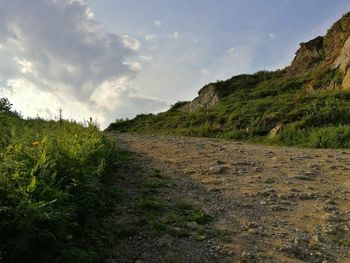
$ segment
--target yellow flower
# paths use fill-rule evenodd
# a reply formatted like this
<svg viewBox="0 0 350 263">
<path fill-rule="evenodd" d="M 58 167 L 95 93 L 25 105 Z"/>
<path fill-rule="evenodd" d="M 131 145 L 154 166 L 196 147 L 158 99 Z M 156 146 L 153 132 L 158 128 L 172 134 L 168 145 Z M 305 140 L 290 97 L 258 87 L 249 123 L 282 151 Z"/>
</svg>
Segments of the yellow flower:
<svg viewBox="0 0 350 263">
<path fill-rule="evenodd" d="M 34 141 L 33 143 L 32 141 L 32 146 L 36 146 L 40 144 L 39 143 L 38 141 Z"/>
</svg>

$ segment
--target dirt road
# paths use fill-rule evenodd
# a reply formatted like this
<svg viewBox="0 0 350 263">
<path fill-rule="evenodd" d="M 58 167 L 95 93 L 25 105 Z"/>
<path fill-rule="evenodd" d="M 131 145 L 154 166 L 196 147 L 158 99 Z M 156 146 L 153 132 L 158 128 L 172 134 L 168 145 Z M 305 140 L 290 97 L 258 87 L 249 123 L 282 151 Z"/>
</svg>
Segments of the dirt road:
<svg viewBox="0 0 350 263">
<path fill-rule="evenodd" d="M 129 242 L 124 241 L 115 249 L 124 250 L 117 255 L 124 255 L 124 261 L 128 253 L 134 253 L 135 257 L 130 257 L 130 262 L 157 262 L 156 254 L 162 254 L 157 260 L 167 262 L 339 262 L 345 263 L 350 261 L 350 152 L 339 150 L 316 150 L 256 145 L 214 139 L 132 135 L 124 134 L 112 135 L 121 147 L 137 153 L 143 162 L 147 161 L 149 167 L 159 170 L 171 178 L 172 186 L 167 194 L 170 201 L 184 196 L 193 200 L 205 210 L 213 219 L 206 227 L 207 236 L 199 241 L 190 236 L 181 238 L 174 238 L 167 235 L 155 239 L 143 237 L 136 247 L 133 238 L 129 238 Z M 172 260 L 166 257 L 167 251 L 172 251 L 174 256 Z M 157 248 L 152 251 L 153 244 L 158 244 Z"/>
</svg>

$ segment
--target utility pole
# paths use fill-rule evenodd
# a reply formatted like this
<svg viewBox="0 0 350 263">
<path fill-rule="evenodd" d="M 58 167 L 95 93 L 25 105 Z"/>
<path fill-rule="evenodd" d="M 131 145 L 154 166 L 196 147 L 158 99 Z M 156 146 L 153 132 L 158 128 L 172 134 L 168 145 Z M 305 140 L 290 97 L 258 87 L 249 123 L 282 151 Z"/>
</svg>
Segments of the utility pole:
<svg viewBox="0 0 350 263">
<path fill-rule="evenodd" d="M 60 107 L 59 112 L 59 121 L 61 126 L 62 126 L 63 120 L 62 114 L 62 110 Z"/>
</svg>

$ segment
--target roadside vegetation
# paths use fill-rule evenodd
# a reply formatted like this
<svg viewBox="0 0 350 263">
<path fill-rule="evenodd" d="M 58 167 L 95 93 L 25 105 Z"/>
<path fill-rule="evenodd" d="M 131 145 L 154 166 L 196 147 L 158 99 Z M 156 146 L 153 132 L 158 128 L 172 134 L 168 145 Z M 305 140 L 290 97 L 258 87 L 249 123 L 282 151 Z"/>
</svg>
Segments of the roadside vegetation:
<svg viewBox="0 0 350 263">
<path fill-rule="evenodd" d="M 17 113 L 11 110 L 11 103 L 3 97 L 0 102 L 0 262 L 108 262 L 113 261 L 113 247 L 126 237 L 131 237 L 142 231 L 155 236 L 167 233 L 176 237 L 185 237 L 195 232 L 198 240 L 205 239 L 204 227 L 211 219 L 205 212 L 190 200 L 183 199 L 168 201 L 164 194 L 171 190 L 171 179 L 158 171 L 144 170 L 143 165 L 136 159 L 134 154 L 115 146 L 113 138 L 100 132 L 95 123 L 91 121 L 81 124 L 64 120 L 48 121 L 39 118 L 33 119 L 24 119 Z M 129 210 L 134 212 L 135 222 L 129 222 L 125 225 L 120 225 L 120 220 Z M 137 186 L 130 188 L 134 180 L 139 181 Z"/>
<path fill-rule="evenodd" d="M 189 199 L 181 199 L 169 201 L 164 198 L 164 196 L 160 195 L 160 192 L 166 192 L 171 179 L 156 171 L 152 174 L 150 173 L 145 176 L 142 184 L 141 185 L 141 193 L 138 204 L 141 214 L 141 224 L 147 227 L 156 234 L 167 233 L 175 237 L 185 237 L 190 236 L 191 232 L 195 232 L 195 239 L 199 240 L 203 240 L 206 238 L 205 233 L 205 225 L 213 219 Z"/>
<path fill-rule="evenodd" d="M 101 133 L 93 122 L 89 122 L 84 125 L 63 120 L 57 121 L 45 121 L 41 119 L 24 120 L 19 114 L 12 111 L 10 102 L 3 97 L 0 101 L 0 254 L 0 262 L 94 262 L 104 257 L 113 241 L 113 233 L 108 230 L 107 220 L 113 211 L 113 207 L 118 198 L 118 192 L 113 183 L 113 160 L 119 159 L 113 143 Z"/>
<path fill-rule="evenodd" d="M 289 76 L 285 70 L 272 72 L 262 71 L 252 75 L 240 75 L 225 81 L 214 83 L 221 100 L 210 109 L 203 109 L 196 112 L 186 113 L 178 110 L 184 103 L 176 103 L 169 111 L 157 114 L 139 115 L 135 118 L 130 120 L 118 120 L 109 126 L 108 131 L 131 132 L 154 134 L 168 134 L 186 136 L 195 136 L 242 140 L 272 144 L 317 148 L 350 148 L 350 91 L 341 90 L 334 88 L 341 82 L 342 74 L 337 70 L 330 70 L 318 67 L 311 71 L 295 76 Z M 279 124 L 283 127 L 272 137 L 270 131 Z"/>
</svg>

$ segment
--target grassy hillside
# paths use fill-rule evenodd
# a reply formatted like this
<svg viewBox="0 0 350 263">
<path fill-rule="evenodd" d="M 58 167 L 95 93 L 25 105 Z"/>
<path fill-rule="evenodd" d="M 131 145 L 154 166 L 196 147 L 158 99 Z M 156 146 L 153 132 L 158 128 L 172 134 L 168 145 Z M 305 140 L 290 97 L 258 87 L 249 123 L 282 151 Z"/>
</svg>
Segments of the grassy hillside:
<svg viewBox="0 0 350 263">
<path fill-rule="evenodd" d="M 293 146 L 324 148 L 350 148 L 350 62 L 349 57 L 350 47 L 347 43 L 350 39 L 350 13 L 347 13 L 329 29 L 324 37 L 319 37 L 301 44 L 291 65 L 283 70 L 272 72 L 262 71 L 252 75 L 240 75 L 225 81 L 220 81 L 208 85 L 199 91 L 199 96 L 192 103 L 178 102 L 169 111 L 155 115 L 140 115 L 132 120 L 118 120 L 109 126 L 108 130 L 124 132 L 156 133 L 212 137 L 243 140 Z"/>
<path fill-rule="evenodd" d="M 60 122 L 46 121 L 39 119 L 25 120 L 10 110 L 11 104 L 5 99 L 0 99 L 0 257 L 0 261 L 5 262 L 91 262 L 102 257 L 104 248 L 108 246 L 109 233 L 103 224 L 105 218 L 109 216 L 116 198 L 116 190 L 111 183 L 112 178 L 111 165 L 111 158 L 117 158 L 113 144 L 91 123 L 85 125 L 64 121 Z"/>
<path fill-rule="evenodd" d="M 335 148 L 350 147 L 350 91 L 330 89 L 330 86 L 334 86 L 342 80 L 343 76 L 338 70 L 333 70 L 320 66 L 302 74 L 291 76 L 284 70 L 273 72 L 262 71 L 252 75 L 239 75 L 228 80 L 214 83 L 221 98 L 220 102 L 211 108 L 188 113 L 177 110 L 184 103 L 177 103 L 169 111 L 157 114 L 140 115 L 131 120 L 119 120 L 109 126 L 108 131 L 170 134 L 192 136 L 199 136 L 245 140 L 292 146 L 314 147 L 321 148 Z M 267 135 L 277 124 L 282 124 L 283 128 L 273 137 Z"/>
</svg>

